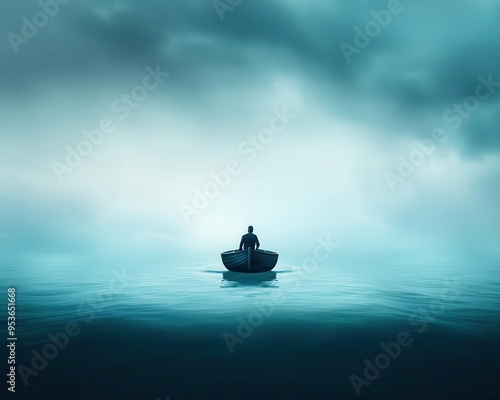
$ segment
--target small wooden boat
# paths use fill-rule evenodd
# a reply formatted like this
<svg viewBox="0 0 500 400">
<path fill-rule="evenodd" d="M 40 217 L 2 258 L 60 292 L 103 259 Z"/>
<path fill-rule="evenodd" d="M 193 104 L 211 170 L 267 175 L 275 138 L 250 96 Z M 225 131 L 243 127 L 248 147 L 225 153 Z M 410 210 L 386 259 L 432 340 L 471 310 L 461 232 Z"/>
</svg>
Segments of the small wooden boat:
<svg viewBox="0 0 500 400">
<path fill-rule="evenodd" d="M 250 248 L 247 250 L 235 250 L 223 252 L 221 255 L 222 261 L 225 267 L 229 270 L 235 272 L 241 272 L 250 273 L 270 271 L 275 267 L 278 259 L 278 254 L 274 252 L 265 250 L 255 250 Z"/>
</svg>

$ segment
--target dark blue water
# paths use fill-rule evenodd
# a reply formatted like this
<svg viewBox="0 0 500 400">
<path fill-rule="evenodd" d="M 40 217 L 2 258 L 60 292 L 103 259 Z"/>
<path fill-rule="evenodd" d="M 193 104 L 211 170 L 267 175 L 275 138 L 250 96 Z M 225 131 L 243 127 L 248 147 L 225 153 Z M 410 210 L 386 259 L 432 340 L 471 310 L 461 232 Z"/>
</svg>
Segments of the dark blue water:
<svg viewBox="0 0 500 400">
<path fill-rule="evenodd" d="M 252 275 L 229 273 L 216 261 L 211 265 L 175 265 L 134 260 L 116 261 L 83 259 L 67 256 L 43 256 L 2 259 L 2 308 L 6 302 L 8 285 L 17 288 L 17 384 L 16 399 L 213 399 L 476 399 L 498 399 L 500 370 L 500 263 L 495 260 L 401 257 L 379 262 L 342 262 L 335 260 L 310 271 L 291 265 L 278 265 L 274 272 Z"/>
</svg>

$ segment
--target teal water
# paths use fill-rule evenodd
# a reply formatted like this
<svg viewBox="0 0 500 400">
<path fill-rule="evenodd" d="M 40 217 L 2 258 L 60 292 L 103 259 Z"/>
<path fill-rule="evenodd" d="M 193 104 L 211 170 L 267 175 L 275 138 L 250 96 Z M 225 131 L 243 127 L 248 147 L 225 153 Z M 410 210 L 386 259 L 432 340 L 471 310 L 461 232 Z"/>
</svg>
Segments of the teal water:
<svg viewBox="0 0 500 400">
<path fill-rule="evenodd" d="M 273 272 L 261 274 L 240 274 L 227 272 L 220 263 L 192 265 L 144 262 L 133 259 L 114 261 L 61 256 L 3 258 L 1 266 L 6 301 L 7 287 L 15 287 L 17 295 L 17 364 L 25 369 L 17 378 L 18 398 L 121 399 L 250 399 L 419 398 L 498 398 L 500 391 L 494 384 L 500 352 L 500 263 L 492 259 L 452 260 L 443 257 L 427 260 L 416 257 L 401 257 L 379 262 L 349 262 L 336 260 L 307 272 L 297 265 L 278 265 Z M 379 356 L 390 343 L 396 343 L 392 355 Z M 405 345 L 397 344 L 399 335 L 406 337 Z M 367 362 L 375 366 L 366 372 Z"/>
</svg>

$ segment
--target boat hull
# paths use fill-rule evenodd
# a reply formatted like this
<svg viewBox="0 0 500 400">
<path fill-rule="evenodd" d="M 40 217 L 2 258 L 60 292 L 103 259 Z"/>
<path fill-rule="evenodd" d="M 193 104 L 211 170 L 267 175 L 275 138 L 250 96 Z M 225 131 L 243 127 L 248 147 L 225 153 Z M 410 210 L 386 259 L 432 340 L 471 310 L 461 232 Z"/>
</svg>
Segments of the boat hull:
<svg viewBox="0 0 500 400">
<path fill-rule="evenodd" d="M 230 271 L 237 272 L 252 273 L 269 271 L 273 269 L 277 263 L 279 255 L 277 253 L 265 250 L 257 250 L 249 249 L 240 251 L 238 250 L 228 251 L 221 254 L 222 261 L 225 267 Z"/>
</svg>

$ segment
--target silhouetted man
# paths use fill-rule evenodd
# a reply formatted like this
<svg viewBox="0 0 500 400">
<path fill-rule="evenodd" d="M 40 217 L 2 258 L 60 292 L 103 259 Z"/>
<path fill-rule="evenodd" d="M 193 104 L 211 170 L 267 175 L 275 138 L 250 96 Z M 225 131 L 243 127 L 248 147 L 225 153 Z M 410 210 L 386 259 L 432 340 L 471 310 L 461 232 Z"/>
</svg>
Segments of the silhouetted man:
<svg viewBox="0 0 500 400">
<path fill-rule="evenodd" d="M 239 247 L 239 250 L 246 250 L 249 248 L 254 249 L 258 249 L 260 245 L 259 241 L 257 237 L 253 232 L 253 226 L 249 226 L 248 229 L 248 233 L 242 236 Z"/>
</svg>

